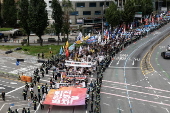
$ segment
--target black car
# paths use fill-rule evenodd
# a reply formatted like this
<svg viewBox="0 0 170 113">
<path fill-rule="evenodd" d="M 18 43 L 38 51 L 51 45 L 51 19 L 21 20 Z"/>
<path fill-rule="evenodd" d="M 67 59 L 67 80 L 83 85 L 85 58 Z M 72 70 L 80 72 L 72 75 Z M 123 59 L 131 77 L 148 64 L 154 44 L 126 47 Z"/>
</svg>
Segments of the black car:
<svg viewBox="0 0 170 113">
<path fill-rule="evenodd" d="M 167 52 L 162 52 L 161 55 L 164 59 L 169 59 L 170 57 L 170 51 L 165 51 Z"/>
</svg>

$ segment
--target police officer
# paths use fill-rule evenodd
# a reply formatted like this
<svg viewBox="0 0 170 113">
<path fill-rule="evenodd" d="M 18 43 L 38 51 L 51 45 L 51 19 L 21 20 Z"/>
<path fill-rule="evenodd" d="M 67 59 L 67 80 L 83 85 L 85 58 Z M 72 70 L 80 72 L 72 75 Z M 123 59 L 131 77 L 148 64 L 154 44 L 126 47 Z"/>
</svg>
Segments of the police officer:
<svg viewBox="0 0 170 113">
<path fill-rule="evenodd" d="M 30 113 L 30 109 L 29 107 L 27 113 Z"/>
<path fill-rule="evenodd" d="M 40 77 L 37 73 L 37 81 L 39 84 L 40 78 Z"/>
<path fill-rule="evenodd" d="M 19 113 L 17 109 L 15 109 L 14 113 Z"/>
<path fill-rule="evenodd" d="M 38 102 L 40 102 L 41 98 L 41 94 L 42 93 L 38 92 Z"/>
<path fill-rule="evenodd" d="M 42 92 L 42 96 L 44 94 L 45 90 L 45 86 L 43 85 L 41 86 Z"/>
<path fill-rule="evenodd" d="M 38 92 L 40 92 L 41 87 L 38 83 L 37 90 L 38 88 Z"/>
<path fill-rule="evenodd" d="M 35 99 L 33 100 L 34 110 L 36 110 L 37 105 L 36 104 L 36 100 Z"/>
<path fill-rule="evenodd" d="M 48 93 L 47 88 L 48 90 L 48 86 L 46 82 L 45 87 L 45 93 Z"/>
<path fill-rule="evenodd" d="M 23 92 L 24 100 L 26 100 L 27 93 L 25 89 L 23 89 Z"/>
<path fill-rule="evenodd" d="M 5 100 L 5 92 L 3 91 L 1 95 L 3 100 L 4 102 Z"/>
<path fill-rule="evenodd" d="M 45 70 L 46 70 L 46 74 L 48 74 L 48 67 L 46 67 Z"/>
<path fill-rule="evenodd" d="M 36 93 L 33 99 L 33 100 L 37 101 L 38 99 Z"/>
<path fill-rule="evenodd" d="M 91 106 L 91 110 L 93 113 L 93 101 L 90 102 Z"/>
<path fill-rule="evenodd" d="M 31 99 L 33 99 L 34 91 L 31 89 L 30 93 L 31 97 Z"/>
<path fill-rule="evenodd" d="M 44 70 L 41 72 L 42 76 L 43 78 L 44 76 Z"/>
<path fill-rule="evenodd" d="M 8 113 L 11 113 L 13 111 L 9 108 L 11 107 L 8 108 Z"/>
<path fill-rule="evenodd" d="M 25 106 L 22 111 L 22 113 L 27 113 L 26 108 L 25 110 Z"/>
</svg>

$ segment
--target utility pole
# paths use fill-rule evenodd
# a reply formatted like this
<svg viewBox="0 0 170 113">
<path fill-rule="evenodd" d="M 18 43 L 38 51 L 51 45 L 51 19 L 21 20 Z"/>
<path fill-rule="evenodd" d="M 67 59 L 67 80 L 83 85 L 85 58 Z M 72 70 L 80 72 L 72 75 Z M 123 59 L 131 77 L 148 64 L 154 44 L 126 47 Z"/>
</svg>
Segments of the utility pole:
<svg viewBox="0 0 170 113">
<path fill-rule="evenodd" d="M 104 19 L 104 6 L 103 4 L 103 9 L 102 20 L 102 40 L 104 37 L 104 30 L 103 32 L 104 28 L 103 27 L 104 27 L 103 23 L 104 24 L 103 20 L 104 22 L 103 17 Z"/>
</svg>

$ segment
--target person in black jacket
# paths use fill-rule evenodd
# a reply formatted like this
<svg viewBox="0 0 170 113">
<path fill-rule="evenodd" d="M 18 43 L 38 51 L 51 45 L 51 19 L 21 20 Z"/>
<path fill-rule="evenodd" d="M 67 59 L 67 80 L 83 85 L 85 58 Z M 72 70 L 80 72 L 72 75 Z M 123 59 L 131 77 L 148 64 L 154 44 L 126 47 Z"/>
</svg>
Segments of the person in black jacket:
<svg viewBox="0 0 170 113">
<path fill-rule="evenodd" d="M 3 100 L 5 101 L 5 92 L 3 91 L 1 95 Z"/>
<path fill-rule="evenodd" d="M 25 106 L 22 111 L 22 113 L 27 113 L 26 108 L 25 110 Z"/>
</svg>

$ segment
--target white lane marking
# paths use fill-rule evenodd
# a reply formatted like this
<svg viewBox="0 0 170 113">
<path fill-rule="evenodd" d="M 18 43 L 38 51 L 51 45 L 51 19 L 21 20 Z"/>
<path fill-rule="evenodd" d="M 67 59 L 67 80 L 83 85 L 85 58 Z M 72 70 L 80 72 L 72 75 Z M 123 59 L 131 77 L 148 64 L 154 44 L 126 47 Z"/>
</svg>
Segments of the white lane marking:
<svg viewBox="0 0 170 113">
<path fill-rule="evenodd" d="M 102 80 L 102 81 L 107 82 L 116 83 L 117 84 L 130 85 L 131 86 L 144 88 L 149 89 L 156 90 L 164 92 L 170 92 L 170 91 L 166 90 L 159 89 L 151 87 L 144 87 L 135 85 L 127 84 L 128 83 L 115 82 L 106 80 Z"/>
<path fill-rule="evenodd" d="M 0 87 L 0 89 L 6 89 L 4 87 Z"/>
<path fill-rule="evenodd" d="M 102 103 L 108 106 L 110 106 L 110 105 L 106 103 Z"/>
<path fill-rule="evenodd" d="M 117 108 L 118 110 L 123 111 L 125 111 L 119 108 Z"/>
<path fill-rule="evenodd" d="M 158 106 L 151 105 L 149 106 L 156 107 Z"/>
<path fill-rule="evenodd" d="M 10 84 L 18 84 L 15 82 L 10 82 Z"/>
<path fill-rule="evenodd" d="M 110 95 L 121 97 L 132 99 L 139 101 L 141 101 L 151 103 L 157 104 L 161 105 L 170 106 L 170 104 L 163 103 L 161 102 L 151 101 L 138 98 L 130 97 L 125 96 L 111 93 L 103 92 L 100 93 Z M 145 105 L 145 104 L 144 103 L 144 105 Z"/>
<path fill-rule="evenodd" d="M 162 79 L 166 80 L 168 79 L 164 78 Z"/>
<path fill-rule="evenodd" d="M 133 59 L 132 65 L 134 65 L 134 61 Z"/>
<path fill-rule="evenodd" d="M 26 86 L 24 85 L 11 91 L 6 93 L 7 94 L 9 94 L 22 88 Z"/>
<path fill-rule="evenodd" d="M 170 82 L 167 83 L 170 84 Z"/>
<path fill-rule="evenodd" d="M 11 104 L 11 102 L 10 103 L 5 103 L 1 106 L 0 111 L 1 111 L 6 104 Z M 13 103 L 19 103 L 24 102 L 26 101 L 22 101 L 18 102 L 12 102 Z"/>
<path fill-rule="evenodd" d="M 166 108 L 165 110 L 169 113 L 168 109 Z"/>
<path fill-rule="evenodd" d="M 170 97 L 158 95 L 156 94 L 154 94 L 142 92 L 131 90 L 124 89 L 120 88 L 118 88 L 107 86 L 102 85 L 102 87 L 105 87 L 115 89 L 127 91 L 132 92 L 143 94 L 155 96 L 158 96 L 164 98 L 170 98 Z"/>
<path fill-rule="evenodd" d="M 112 59 L 109 65 L 109 67 L 110 67 L 113 61 Z"/>
</svg>

